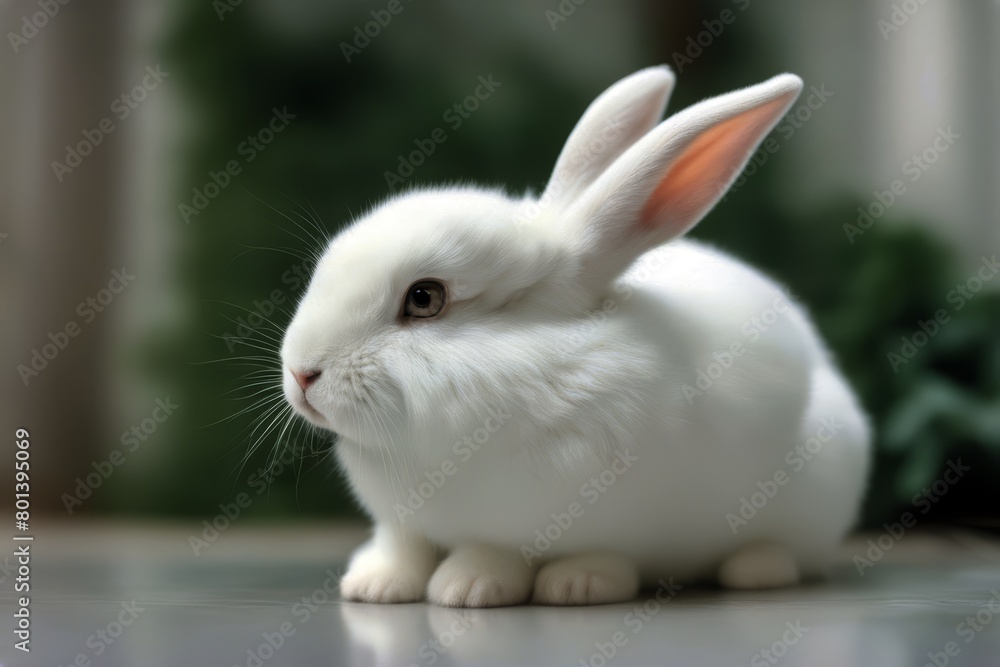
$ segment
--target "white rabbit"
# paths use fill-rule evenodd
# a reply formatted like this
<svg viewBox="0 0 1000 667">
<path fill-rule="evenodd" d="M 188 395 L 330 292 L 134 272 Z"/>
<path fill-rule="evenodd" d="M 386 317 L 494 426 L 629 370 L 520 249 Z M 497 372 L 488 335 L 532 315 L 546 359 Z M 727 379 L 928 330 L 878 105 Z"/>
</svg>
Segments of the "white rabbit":
<svg viewBox="0 0 1000 667">
<path fill-rule="evenodd" d="M 285 397 L 309 422 L 338 433 L 337 456 L 355 495 L 375 523 L 373 537 L 355 552 L 340 586 L 346 599 L 388 603 L 426 599 L 442 605 L 475 607 L 520 604 L 593 604 L 627 600 L 644 584 L 661 588 L 711 577 L 733 588 L 783 586 L 818 573 L 859 512 L 869 465 L 869 429 L 864 414 L 803 310 L 766 276 L 714 249 L 678 238 L 699 221 L 725 192 L 759 144 L 797 98 L 803 82 L 791 73 L 695 105 L 659 123 L 675 78 L 668 68 L 655 66 L 621 80 L 592 103 L 566 142 L 547 189 L 539 198 L 511 199 L 502 192 L 462 187 L 420 190 L 388 200 L 331 241 L 286 332 L 282 350 Z"/>
</svg>

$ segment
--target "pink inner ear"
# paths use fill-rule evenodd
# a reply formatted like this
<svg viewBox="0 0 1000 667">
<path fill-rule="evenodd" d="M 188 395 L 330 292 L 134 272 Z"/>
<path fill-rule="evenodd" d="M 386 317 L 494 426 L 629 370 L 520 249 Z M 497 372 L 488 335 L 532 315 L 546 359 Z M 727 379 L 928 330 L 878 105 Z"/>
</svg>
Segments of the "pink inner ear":
<svg viewBox="0 0 1000 667">
<path fill-rule="evenodd" d="M 678 235 L 700 219 L 722 194 L 763 136 L 764 132 L 787 102 L 787 98 L 783 97 L 749 110 L 730 119 L 717 124 L 699 135 L 668 168 L 643 210 L 639 225 L 647 229 L 668 226 Z"/>
</svg>

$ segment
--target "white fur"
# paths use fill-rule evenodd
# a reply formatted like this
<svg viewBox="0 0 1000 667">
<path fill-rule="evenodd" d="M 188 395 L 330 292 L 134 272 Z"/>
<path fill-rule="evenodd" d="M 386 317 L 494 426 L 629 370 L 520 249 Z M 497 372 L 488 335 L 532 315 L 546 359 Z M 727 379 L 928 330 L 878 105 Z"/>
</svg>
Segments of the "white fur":
<svg viewBox="0 0 1000 667">
<path fill-rule="evenodd" d="M 666 68 L 651 68 L 625 79 L 595 101 L 567 143 L 549 186 L 539 200 L 513 200 L 499 192 L 457 187 L 418 191 L 391 200 L 362 218 L 331 242 L 284 337 L 285 395 L 307 420 L 340 434 L 336 455 L 359 501 L 376 523 L 375 535 L 356 554 L 341 585 L 345 598 L 375 602 L 406 602 L 423 596 L 448 606 L 493 606 L 534 600 L 549 604 L 588 604 L 622 600 L 634 595 L 639 582 L 716 578 L 733 587 L 779 586 L 816 573 L 857 516 L 868 468 L 869 433 L 866 419 L 805 313 L 769 278 L 715 249 L 676 238 L 696 223 L 725 191 L 758 144 L 796 98 L 802 82 L 791 74 L 696 105 L 653 128 L 674 80 Z M 399 315 L 407 286 L 430 277 L 448 285 L 448 306 L 438 318 L 405 322 Z M 730 528 L 741 504 L 781 471 L 789 478 L 746 525 Z M 833 434 L 801 469 L 795 469 L 795 449 L 822 434 L 832 418 Z M 291 376 L 292 371 L 322 373 L 304 392 Z M 741 344 L 728 368 L 714 365 Z M 435 572 L 436 553 L 450 552 Z M 559 534 L 547 547 L 538 535 Z"/>
</svg>

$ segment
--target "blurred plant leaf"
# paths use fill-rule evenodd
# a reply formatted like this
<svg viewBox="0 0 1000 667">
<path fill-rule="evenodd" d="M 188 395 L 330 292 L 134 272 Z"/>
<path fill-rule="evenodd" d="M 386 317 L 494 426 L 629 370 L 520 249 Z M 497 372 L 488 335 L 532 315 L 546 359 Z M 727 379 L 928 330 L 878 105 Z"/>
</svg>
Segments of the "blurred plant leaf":
<svg viewBox="0 0 1000 667">
<path fill-rule="evenodd" d="M 897 473 L 895 479 L 894 490 L 898 498 L 908 500 L 924 486 L 933 480 L 944 460 L 943 452 L 937 439 L 926 432 L 913 441 L 910 453 Z"/>
<path fill-rule="evenodd" d="M 911 446 L 930 430 L 936 421 L 965 417 L 968 399 L 965 393 L 950 383 L 932 375 L 920 380 L 912 392 L 901 397 L 897 403 L 885 416 L 882 432 L 884 450 L 891 452 L 897 452 Z"/>
</svg>

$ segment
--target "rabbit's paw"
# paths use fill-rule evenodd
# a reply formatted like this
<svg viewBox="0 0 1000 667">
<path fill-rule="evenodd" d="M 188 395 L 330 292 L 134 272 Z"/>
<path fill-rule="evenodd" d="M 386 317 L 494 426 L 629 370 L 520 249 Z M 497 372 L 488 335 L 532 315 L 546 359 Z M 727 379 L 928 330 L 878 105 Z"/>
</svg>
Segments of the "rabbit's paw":
<svg viewBox="0 0 1000 667">
<path fill-rule="evenodd" d="M 399 603 L 423 600 L 426 585 L 436 562 L 433 546 L 421 539 L 413 536 L 404 538 L 381 526 L 377 526 L 373 538 L 356 550 L 340 583 L 341 597 L 346 600 L 373 603 Z"/>
<path fill-rule="evenodd" d="M 341 594 L 344 600 L 372 603 L 403 603 L 423 600 L 427 577 L 425 573 L 402 566 L 390 566 L 385 563 L 365 563 L 363 558 L 353 564 L 342 579 L 340 585 Z"/>
<path fill-rule="evenodd" d="M 594 605 L 626 601 L 635 597 L 639 589 L 639 576 L 633 564 L 620 557 L 609 555 L 588 555 L 557 560 L 546 565 L 539 571 L 535 582 L 533 602 L 548 605 Z"/>
<path fill-rule="evenodd" d="M 771 543 L 746 545 L 725 560 L 719 569 L 718 578 L 720 584 L 725 587 L 735 589 L 751 589 L 774 588 L 794 585 L 799 581 L 800 575 L 797 563 L 793 555 L 783 546 Z"/>
<path fill-rule="evenodd" d="M 451 607 L 490 607 L 514 605 L 524 603 L 531 593 L 532 570 L 517 553 L 505 552 L 482 546 L 458 548 L 438 566 L 428 585 L 428 599 L 435 604 Z"/>
</svg>

